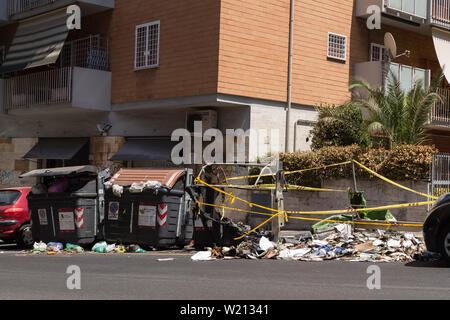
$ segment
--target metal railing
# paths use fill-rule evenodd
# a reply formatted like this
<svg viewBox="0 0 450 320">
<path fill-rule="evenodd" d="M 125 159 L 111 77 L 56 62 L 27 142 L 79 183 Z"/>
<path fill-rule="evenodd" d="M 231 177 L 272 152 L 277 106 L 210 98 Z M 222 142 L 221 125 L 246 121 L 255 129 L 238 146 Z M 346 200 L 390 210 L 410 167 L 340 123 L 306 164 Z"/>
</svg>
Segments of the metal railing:
<svg viewBox="0 0 450 320">
<path fill-rule="evenodd" d="M 67 103 L 71 101 L 72 83 L 72 67 L 66 67 L 57 69 L 36 73 L 10 78 L 4 80 L 5 89 L 4 96 L 4 107 L 6 111 L 14 109 L 24 109 L 29 108 L 35 105 L 45 105 Z"/>
<path fill-rule="evenodd" d="M 450 29 L 450 0 L 431 0 L 431 4 L 430 21 L 431 23 L 445 28 Z"/>
<path fill-rule="evenodd" d="M 9 14 L 10 16 L 21 13 L 49 4 L 50 4 L 55 2 L 59 0 L 9 0 Z"/>
<path fill-rule="evenodd" d="M 431 123 L 433 124 L 445 126 L 450 126 L 450 89 L 439 88 L 437 92 L 441 97 L 442 100 L 436 102 L 432 110 L 431 119 Z"/>
<path fill-rule="evenodd" d="M 450 193 L 450 154 L 446 153 L 439 153 L 433 155 L 430 173 L 431 177 L 431 194 L 438 197 L 446 193 Z"/>
<path fill-rule="evenodd" d="M 56 64 L 52 65 L 55 69 L 47 71 L 28 74 L 9 78 L 4 80 L 4 108 L 6 111 L 14 109 L 24 109 L 36 105 L 44 105 L 68 103 L 71 102 L 72 84 L 72 73 L 73 67 L 77 67 L 100 70 L 108 70 L 108 44 L 107 39 L 98 35 L 97 35 L 71 41 L 65 43 Z"/>
<path fill-rule="evenodd" d="M 59 62 L 61 67 L 65 67 L 69 66 L 100 70 L 108 70 L 108 39 L 98 35 L 90 35 L 92 36 L 71 41 L 65 43 L 61 51 Z"/>
</svg>

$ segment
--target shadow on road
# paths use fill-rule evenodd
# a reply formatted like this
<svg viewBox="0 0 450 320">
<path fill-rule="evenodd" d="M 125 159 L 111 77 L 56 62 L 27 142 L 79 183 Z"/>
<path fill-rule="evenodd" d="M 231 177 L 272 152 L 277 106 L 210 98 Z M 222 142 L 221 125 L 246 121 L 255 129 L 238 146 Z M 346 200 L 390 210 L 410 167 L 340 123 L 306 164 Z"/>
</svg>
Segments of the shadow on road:
<svg viewBox="0 0 450 320">
<path fill-rule="evenodd" d="M 449 268 L 450 266 L 450 262 L 447 262 L 442 260 L 438 260 L 436 261 L 416 261 L 410 262 L 405 264 L 405 266 L 410 267 L 414 267 L 433 268 Z"/>
</svg>

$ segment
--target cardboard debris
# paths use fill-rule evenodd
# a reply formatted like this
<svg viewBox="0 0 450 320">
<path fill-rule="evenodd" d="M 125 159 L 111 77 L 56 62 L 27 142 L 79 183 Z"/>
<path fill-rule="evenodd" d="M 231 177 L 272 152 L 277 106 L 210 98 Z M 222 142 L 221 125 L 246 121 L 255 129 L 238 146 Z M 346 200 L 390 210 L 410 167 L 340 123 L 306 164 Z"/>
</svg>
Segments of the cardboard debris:
<svg viewBox="0 0 450 320">
<path fill-rule="evenodd" d="M 207 248 L 208 251 L 197 253 L 192 259 L 197 260 L 228 259 L 236 258 L 253 259 L 273 259 L 307 261 L 342 260 L 366 262 L 395 262 L 399 261 L 406 262 L 436 258 L 436 256 L 426 252 L 424 243 L 409 233 L 404 233 L 397 231 L 385 231 L 381 230 L 369 231 L 360 229 L 356 232 L 342 226 L 336 226 L 333 232 L 323 239 L 318 239 L 318 235 L 314 234 L 310 237 L 297 236 L 293 239 L 281 239 L 279 243 L 274 243 L 266 237 L 261 235 L 247 238 L 235 247 Z"/>
</svg>

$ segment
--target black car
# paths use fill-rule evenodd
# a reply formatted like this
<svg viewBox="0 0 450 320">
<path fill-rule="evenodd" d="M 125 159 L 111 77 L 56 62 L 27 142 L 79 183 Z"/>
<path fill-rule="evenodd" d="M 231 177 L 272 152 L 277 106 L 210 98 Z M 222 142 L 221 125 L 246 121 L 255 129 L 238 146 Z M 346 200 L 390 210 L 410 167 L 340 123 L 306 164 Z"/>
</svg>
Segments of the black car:
<svg viewBox="0 0 450 320">
<path fill-rule="evenodd" d="M 432 252 L 440 253 L 443 259 L 450 261 L 450 193 L 447 193 L 437 200 L 429 214 L 424 224 L 423 229 L 424 238 L 427 249 Z"/>
</svg>

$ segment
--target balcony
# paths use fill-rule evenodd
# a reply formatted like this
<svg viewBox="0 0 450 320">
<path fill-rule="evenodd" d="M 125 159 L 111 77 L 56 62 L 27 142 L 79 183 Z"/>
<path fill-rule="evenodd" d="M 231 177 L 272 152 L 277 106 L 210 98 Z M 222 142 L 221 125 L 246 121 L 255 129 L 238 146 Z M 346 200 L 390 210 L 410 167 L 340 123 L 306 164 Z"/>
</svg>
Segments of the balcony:
<svg viewBox="0 0 450 320">
<path fill-rule="evenodd" d="M 393 26 L 402 29 L 430 35 L 430 26 L 435 26 L 447 29 L 450 29 L 450 0 L 356 0 L 356 16 L 364 19 L 368 18 L 367 8 L 373 4 L 381 8 L 382 14 L 381 20 L 382 24 Z"/>
<path fill-rule="evenodd" d="M 46 111 L 46 107 L 52 106 L 58 109 L 74 107 L 87 109 L 106 110 L 110 109 L 111 81 L 111 74 L 108 70 L 108 58 L 107 43 L 105 39 L 97 35 L 69 42 L 64 45 L 57 63 L 48 67 L 53 69 L 16 76 L 2 80 L 3 84 L 0 93 L 3 97 L 3 112 L 10 114 L 19 113 L 23 110 L 32 109 L 38 112 Z"/>
<path fill-rule="evenodd" d="M 356 17 L 366 18 L 368 17 L 367 8 L 372 5 L 378 6 L 382 12 L 382 23 L 402 28 L 408 28 L 408 24 L 404 24 L 410 22 L 410 27 L 414 26 L 416 27 L 427 23 L 428 15 L 428 0 L 356 0 Z"/>
<path fill-rule="evenodd" d="M 8 1 L 8 13 L 12 20 L 21 20 L 32 16 L 37 15 L 74 4 L 79 5 L 82 10 L 83 16 L 100 12 L 114 8 L 115 4 L 115 0 L 44 0 L 0 0 L 1 1 Z"/>
<path fill-rule="evenodd" d="M 450 0 L 431 0 L 430 15 L 430 23 L 433 25 L 444 28 L 449 29 L 450 29 Z"/>
<path fill-rule="evenodd" d="M 432 110 L 430 122 L 430 126 L 445 127 L 450 127 L 450 89 L 445 89 L 441 88 L 443 89 L 439 89 L 438 94 L 441 96 L 442 100 L 437 102 L 436 103 Z"/>
</svg>

